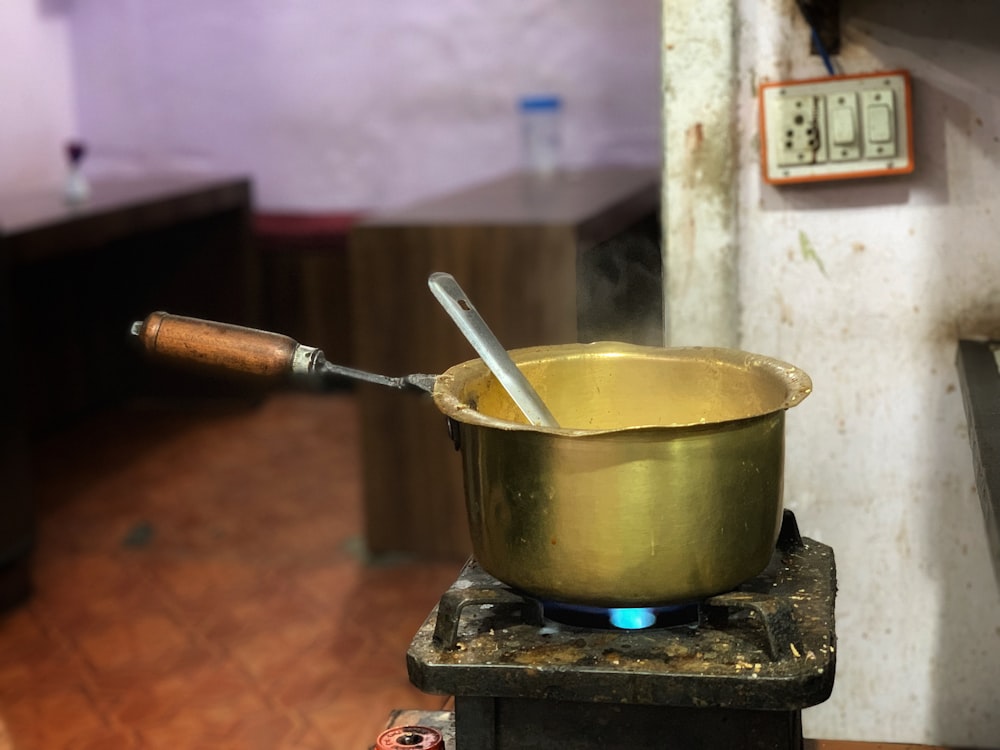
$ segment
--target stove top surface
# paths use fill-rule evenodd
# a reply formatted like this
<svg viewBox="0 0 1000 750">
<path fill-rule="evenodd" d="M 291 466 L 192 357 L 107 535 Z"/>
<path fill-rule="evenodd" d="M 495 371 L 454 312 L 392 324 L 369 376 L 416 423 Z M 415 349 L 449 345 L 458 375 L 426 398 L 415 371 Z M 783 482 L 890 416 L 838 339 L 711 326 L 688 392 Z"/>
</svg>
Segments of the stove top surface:
<svg viewBox="0 0 1000 750">
<path fill-rule="evenodd" d="M 836 587 L 833 549 L 799 535 L 793 514 L 786 510 L 782 532 L 767 570 L 733 590 L 700 602 L 698 625 L 640 630 L 587 629 L 543 620 L 540 605 L 490 576 L 474 561 L 470 561 L 419 630 L 406 655 L 411 682 L 426 693 L 667 706 L 793 711 L 825 701 L 832 689 L 835 666 L 834 600 Z"/>
</svg>

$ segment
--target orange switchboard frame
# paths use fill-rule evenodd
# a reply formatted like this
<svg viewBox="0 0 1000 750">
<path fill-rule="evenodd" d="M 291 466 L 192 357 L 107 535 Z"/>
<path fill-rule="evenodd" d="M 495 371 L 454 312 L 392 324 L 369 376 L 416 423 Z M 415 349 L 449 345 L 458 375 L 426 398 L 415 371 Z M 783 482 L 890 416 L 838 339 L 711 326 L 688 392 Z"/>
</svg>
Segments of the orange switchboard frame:
<svg viewBox="0 0 1000 750">
<path fill-rule="evenodd" d="M 886 176 L 912 173 L 914 169 L 913 116 L 912 107 L 911 80 L 908 71 L 902 70 L 891 70 L 852 75 L 827 76 L 793 81 L 790 80 L 760 84 L 758 96 L 758 109 L 762 176 L 767 183 L 779 185 Z M 899 76 L 903 78 L 904 100 L 901 105 L 904 109 L 904 115 L 906 126 L 906 163 L 898 167 L 874 166 L 870 169 L 846 169 L 842 172 L 830 171 L 820 174 L 794 174 L 795 167 L 788 168 L 789 175 L 770 175 L 768 160 L 768 149 L 767 126 L 765 106 L 765 93 L 768 89 L 783 88 L 793 89 L 797 87 L 883 77 L 887 76 Z"/>
</svg>

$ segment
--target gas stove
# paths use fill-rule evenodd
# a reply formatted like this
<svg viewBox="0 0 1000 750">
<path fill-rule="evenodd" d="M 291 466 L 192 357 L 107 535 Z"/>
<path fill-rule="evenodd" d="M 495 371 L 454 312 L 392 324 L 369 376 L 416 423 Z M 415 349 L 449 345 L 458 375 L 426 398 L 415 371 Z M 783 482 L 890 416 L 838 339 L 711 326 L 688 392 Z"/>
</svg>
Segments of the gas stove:
<svg viewBox="0 0 1000 750">
<path fill-rule="evenodd" d="M 832 691 L 835 667 L 834 603 L 836 584 L 833 549 L 800 536 L 793 513 L 785 511 L 776 548 L 767 570 L 729 592 L 678 607 L 608 613 L 544 603 L 521 594 L 487 574 L 474 560 L 469 561 L 418 631 L 406 656 L 412 684 L 426 692 L 454 696 L 454 712 L 397 712 L 391 723 L 395 730 L 380 737 L 378 747 L 465 750 L 595 749 L 650 747 L 744 750 L 800 750 L 802 746 L 801 709 L 826 701 Z M 613 628 L 612 622 L 624 623 L 636 629 Z"/>
</svg>

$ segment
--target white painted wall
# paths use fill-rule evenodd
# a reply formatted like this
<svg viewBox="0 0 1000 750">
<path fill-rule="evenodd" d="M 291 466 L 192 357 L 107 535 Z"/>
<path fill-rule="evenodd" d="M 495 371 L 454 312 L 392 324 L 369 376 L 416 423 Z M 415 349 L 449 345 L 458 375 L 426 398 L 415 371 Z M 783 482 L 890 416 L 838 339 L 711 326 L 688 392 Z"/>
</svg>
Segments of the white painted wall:
<svg viewBox="0 0 1000 750">
<path fill-rule="evenodd" d="M 659 159 L 659 2 L 655 0 L 520 0 L 516 3 L 484 3 L 473 0 L 403 0 L 393 3 L 316 0 L 277 3 L 272 0 L 103 0 L 73 4 L 73 28 L 81 129 L 93 146 L 95 171 L 129 172 L 150 168 L 250 171 L 255 179 L 259 204 L 267 208 L 301 210 L 367 209 L 405 202 L 511 170 L 520 160 L 515 101 L 523 93 L 553 91 L 566 98 L 565 150 L 567 164 L 657 163 Z"/>
<path fill-rule="evenodd" d="M 64 143 L 75 136 L 75 121 L 71 85 L 69 28 L 64 10 L 56 0 L 3 0 L 0 4 L 0 49 L 3 55 L 0 76 L 0 195 L 42 189 L 60 189 L 65 172 Z"/>
<path fill-rule="evenodd" d="M 824 75 L 820 61 L 808 55 L 808 34 L 791 0 L 739 0 L 738 68 L 733 115 L 738 128 L 738 158 L 730 173 L 738 189 L 736 226 L 742 347 L 790 360 L 814 376 L 815 394 L 789 414 L 785 496 L 805 533 L 835 547 L 839 569 L 837 677 L 832 700 L 804 713 L 808 736 L 1000 747 L 1000 590 L 991 570 L 954 361 L 957 338 L 974 334 L 1000 335 L 1000 39 L 1000 3 L 971 0 L 843 0 L 845 46 L 839 61 L 845 73 L 904 67 L 914 74 L 917 173 L 910 177 L 779 188 L 765 187 L 759 176 L 756 85 L 763 81 Z M 729 304 L 709 285 L 673 291 L 672 312 L 696 299 L 708 306 Z M 730 73 L 722 64 L 690 71 L 713 85 Z M 800 232 L 816 250 L 819 263 L 802 253 Z M 685 239 L 670 231 L 667 252 Z M 675 122 L 668 107 L 665 126 L 670 134 Z M 686 158 L 668 150 L 667 163 Z"/>
</svg>

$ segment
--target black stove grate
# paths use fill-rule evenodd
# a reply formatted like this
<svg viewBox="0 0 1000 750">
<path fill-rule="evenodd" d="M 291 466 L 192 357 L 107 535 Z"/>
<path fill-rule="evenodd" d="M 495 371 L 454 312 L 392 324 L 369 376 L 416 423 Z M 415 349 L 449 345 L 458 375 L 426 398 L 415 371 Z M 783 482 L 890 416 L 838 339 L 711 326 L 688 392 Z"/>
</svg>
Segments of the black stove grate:
<svg viewBox="0 0 1000 750">
<path fill-rule="evenodd" d="M 411 681 L 424 692 L 463 696 L 482 696 L 699 708 L 710 707 L 747 710 L 790 711 L 823 702 L 832 690 L 835 665 L 834 601 L 836 568 L 830 547 L 799 536 L 793 515 L 788 510 L 771 564 L 761 575 L 728 592 L 701 602 L 699 627 L 628 631 L 587 629 L 544 621 L 541 604 L 510 589 L 470 561 L 418 632 L 406 655 Z"/>
<path fill-rule="evenodd" d="M 835 665 L 834 601 L 836 590 L 834 557 L 831 548 L 800 536 L 794 516 L 786 510 L 776 550 L 766 571 L 730 592 L 708 598 L 697 605 L 697 626 L 635 630 L 591 629 L 554 622 L 544 616 L 543 604 L 510 589 L 470 561 L 417 633 L 406 656 L 412 683 L 426 692 L 455 695 L 455 713 L 445 715 L 446 736 L 454 737 L 453 750 L 632 750 L 637 747 L 681 747 L 687 750 L 802 750 L 801 709 L 825 701 L 832 689 Z"/>
</svg>

